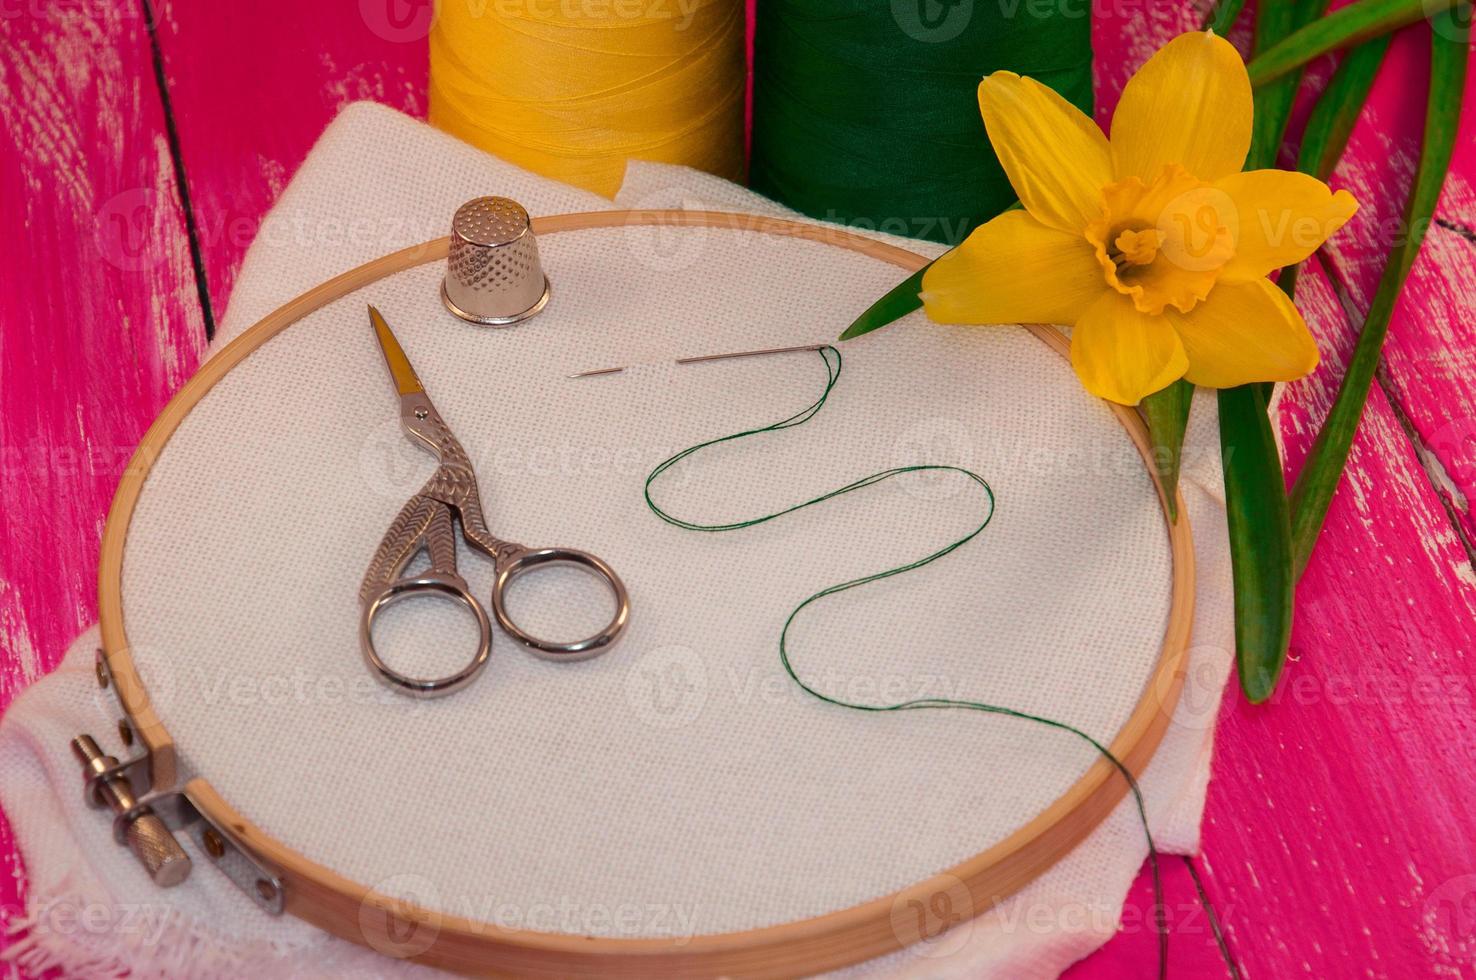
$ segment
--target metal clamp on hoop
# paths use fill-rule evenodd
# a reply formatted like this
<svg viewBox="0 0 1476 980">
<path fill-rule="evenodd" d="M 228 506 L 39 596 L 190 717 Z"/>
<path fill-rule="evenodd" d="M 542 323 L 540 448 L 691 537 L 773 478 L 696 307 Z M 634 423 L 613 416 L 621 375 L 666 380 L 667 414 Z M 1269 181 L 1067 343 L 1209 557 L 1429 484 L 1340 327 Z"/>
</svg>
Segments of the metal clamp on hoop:
<svg viewBox="0 0 1476 980">
<path fill-rule="evenodd" d="M 172 887 L 187 879 L 193 865 L 174 833 L 190 828 L 201 851 L 264 910 L 273 915 L 281 915 L 286 901 L 281 875 L 253 853 L 230 831 L 214 822 L 202 812 L 187 790 L 151 791 L 152 763 L 148 751 L 123 761 L 105 753 L 91 735 L 83 733 L 72 740 L 71 747 L 85 771 L 84 798 L 89 807 L 113 811 L 112 831 L 116 843 L 128 847 L 157 886 Z M 97 650 L 96 674 L 100 687 L 112 687 L 112 678 L 102 649 Z M 135 741 L 129 720 L 119 721 L 119 734 L 126 745 Z"/>
</svg>

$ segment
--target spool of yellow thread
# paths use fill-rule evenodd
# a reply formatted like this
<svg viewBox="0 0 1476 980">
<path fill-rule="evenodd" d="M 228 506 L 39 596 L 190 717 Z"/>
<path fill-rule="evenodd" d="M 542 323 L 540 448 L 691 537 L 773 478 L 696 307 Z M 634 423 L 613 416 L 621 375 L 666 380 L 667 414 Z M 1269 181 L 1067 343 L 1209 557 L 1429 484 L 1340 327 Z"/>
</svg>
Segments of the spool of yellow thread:
<svg viewBox="0 0 1476 980">
<path fill-rule="evenodd" d="M 612 197 L 621 184 L 627 159 L 684 164 L 732 179 L 742 178 L 745 70 L 743 0 L 440 0 L 430 39 L 430 122 L 439 128 L 529 170 Z"/>
</svg>

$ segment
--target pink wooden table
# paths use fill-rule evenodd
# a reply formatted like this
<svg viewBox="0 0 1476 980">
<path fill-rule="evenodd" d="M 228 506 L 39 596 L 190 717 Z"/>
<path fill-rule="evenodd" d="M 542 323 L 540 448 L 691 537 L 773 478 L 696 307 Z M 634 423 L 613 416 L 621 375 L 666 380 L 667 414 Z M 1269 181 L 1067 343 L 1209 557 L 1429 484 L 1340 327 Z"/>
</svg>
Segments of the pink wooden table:
<svg viewBox="0 0 1476 980">
<path fill-rule="evenodd" d="M 429 0 L 325 0 L 258 7 L 162 0 L 151 24 L 145 2 L 29 3 L 0 6 L 0 118 L 7 140 L 0 166 L 0 500 L 0 708 L 57 662 L 72 637 L 95 619 L 95 569 L 103 520 L 123 464 L 147 424 L 196 366 L 255 228 L 328 120 L 347 102 L 368 98 L 423 116 Z M 1220 721 L 1201 855 L 1192 862 L 1219 913 L 1237 969 L 1248 977 L 1476 977 L 1476 549 L 1476 317 L 1476 112 L 1469 113 L 1439 213 L 1398 314 L 1345 481 L 1299 595 L 1292 664 L 1273 704 L 1252 709 L 1233 696 Z M 1398 37 L 1336 182 L 1351 188 L 1364 204 L 1353 229 L 1298 292 L 1326 355 L 1314 379 L 1292 387 L 1282 433 L 1296 467 L 1331 399 L 1356 331 L 1344 309 L 1365 309 L 1415 161 L 1426 70 L 1423 26 Z M 1127 77 L 1156 45 L 1191 24 L 1188 3 L 1097 2 L 1099 102 L 1104 119 Z M 1166 860 L 1174 976 L 1226 975 L 1185 860 Z M 1069 973 L 1073 980 L 1150 975 L 1155 961 L 1148 882 L 1141 877 L 1129 898 L 1121 934 Z M 0 906 L 24 902 L 25 870 L 0 822 Z"/>
</svg>

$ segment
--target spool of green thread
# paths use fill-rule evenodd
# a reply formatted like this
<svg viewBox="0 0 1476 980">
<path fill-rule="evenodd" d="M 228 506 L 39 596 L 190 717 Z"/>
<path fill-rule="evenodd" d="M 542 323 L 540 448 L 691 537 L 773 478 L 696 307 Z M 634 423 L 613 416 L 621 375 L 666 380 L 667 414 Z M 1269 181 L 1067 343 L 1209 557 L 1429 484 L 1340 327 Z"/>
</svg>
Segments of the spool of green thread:
<svg viewBox="0 0 1476 980">
<path fill-rule="evenodd" d="M 755 32 L 753 130 L 750 182 L 755 190 L 813 217 L 952 244 L 1014 202 L 1016 197 L 990 149 L 978 109 L 977 88 L 980 78 L 1002 68 L 1035 77 L 1090 114 L 1092 101 L 1091 5 L 1085 0 L 757 0 Z"/>
</svg>

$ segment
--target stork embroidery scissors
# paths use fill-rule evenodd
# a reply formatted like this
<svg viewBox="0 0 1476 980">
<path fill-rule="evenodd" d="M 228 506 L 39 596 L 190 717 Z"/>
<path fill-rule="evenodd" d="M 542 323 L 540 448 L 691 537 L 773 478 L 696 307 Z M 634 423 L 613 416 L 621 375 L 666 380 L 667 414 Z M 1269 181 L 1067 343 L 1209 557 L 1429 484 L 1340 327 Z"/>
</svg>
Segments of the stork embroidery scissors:
<svg viewBox="0 0 1476 980">
<path fill-rule="evenodd" d="M 365 661 L 384 683 L 399 692 L 422 699 L 449 694 L 467 685 L 488 662 L 492 639 L 489 618 L 457 570 L 455 519 L 460 518 L 461 535 L 471 547 L 492 559 L 495 573 L 490 605 L 500 628 L 536 655 L 555 661 L 581 661 L 606 651 L 615 643 L 628 621 L 629 603 L 625 587 L 611 567 L 598 557 L 582 551 L 560 548 L 530 549 L 495 538 L 484 521 L 476 476 L 468 455 L 433 406 L 401 346 L 378 310 L 369 306 L 370 320 L 400 398 L 401 425 L 410 439 L 436 456 L 440 465 L 423 488 L 406 503 L 383 536 L 360 587 L 361 614 L 360 637 Z M 375 649 L 372 632 L 375 618 L 385 607 L 407 598 L 432 595 L 448 597 L 467 607 L 477 620 L 479 638 L 476 656 L 458 672 L 439 678 L 414 678 L 387 667 Z M 511 581 L 524 572 L 556 563 L 583 567 L 602 579 L 615 597 L 616 614 L 602 630 L 584 639 L 565 643 L 540 640 L 515 625 L 506 608 L 506 593 Z M 407 565 L 423 548 L 429 555 L 431 567 L 415 575 L 403 575 Z"/>
</svg>

